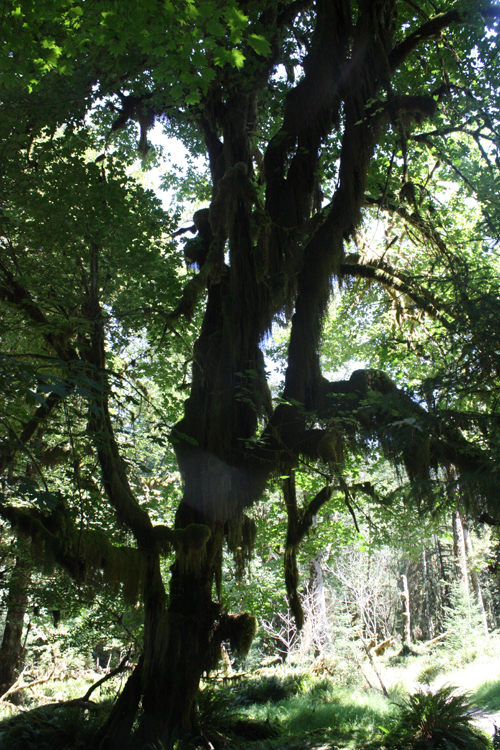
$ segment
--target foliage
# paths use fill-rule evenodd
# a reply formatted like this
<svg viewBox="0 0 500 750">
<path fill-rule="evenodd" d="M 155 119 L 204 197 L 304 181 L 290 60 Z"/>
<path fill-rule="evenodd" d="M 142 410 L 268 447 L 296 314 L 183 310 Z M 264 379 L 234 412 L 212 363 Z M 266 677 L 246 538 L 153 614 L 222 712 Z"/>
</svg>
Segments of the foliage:
<svg viewBox="0 0 500 750">
<path fill-rule="evenodd" d="M 0 740 L 3 746 L 17 750 L 64 750 L 68 748 L 81 749 L 90 748 L 92 740 L 99 722 L 102 718 L 102 710 L 107 707 L 103 705 L 100 710 L 89 711 L 86 715 L 82 713 L 81 708 L 68 708 L 40 707 L 20 716 L 16 716 L 2 724 L 0 735 Z"/>
<path fill-rule="evenodd" d="M 494 679 L 492 680 L 488 680 L 477 687 L 474 694 L 476 702 L 488 709 L 489 711 L 496 712 L 500 711 L 500 679 Z"/>
<path fill-rule="evenodd" d="M 373 691 L 364 692 L 352 688 L 346 689 L 335 684 L 329 679 L 314 677 L 302 670 L 284 670 L 280 668 L 274 672 L 275 685 L 282 685 L 280 699 L 277 695 L 264 704 L 259 694 L 254 704 L 247 701 L 249 695 L 243 684 L 215 685 L 201 691 L 201 720 L 208 737 L 212 738 L 231 735 L 232 745 L 259 749 L 267 728 L 268 746 L 277 749 L 290 746 L 313 747 L 333 742 L 336 746 L 363 747 L 379 734 L 377 726 L 386 723 L 394 713 L 394 706 L 381 695 Z M 256 735 L 238 736 L 238 721 L 242 731 L 248 723 L 262 727 L 261 739 Z M 279 738 L 272 740 L 273 730 Z M 290 692 L 289 688 L 294 684 L 296 688 Z M 297 683 L 301 685 L 300 690 L 296 690 Z M 216 727 L 220 734 L 213 734 Z M 244 701 L 239 700 L 240 695 L 244 696 Z M 235 694 L 236 702 L 232 701 Z"/>
<path fill-rule="evenodd" d="M 489 648 L 489 640 L 485 635 L 480 613 L 474 599 L 464 591 L 463 585 L 457 584 L 451 587 L 450 605 L 447 609 L 444 627 L 447 632 L 446 643 L 447 658 L 454 659 L 458 665 L 467 663 L 474 660 L 480 654 Z M 493 639 L 496 643 L 495 636 Z"/>
<path fill-rule="evenodd" d="M 270 675 L 264 675 L 252 680 L 249 680 L 233 693 L 237 704 L 242 705 L 265 703 L 276 703 L 286 699 L 300 691 L 303 676 L 297 674 L 281 675 L 272 674 Z"/>
</svg>

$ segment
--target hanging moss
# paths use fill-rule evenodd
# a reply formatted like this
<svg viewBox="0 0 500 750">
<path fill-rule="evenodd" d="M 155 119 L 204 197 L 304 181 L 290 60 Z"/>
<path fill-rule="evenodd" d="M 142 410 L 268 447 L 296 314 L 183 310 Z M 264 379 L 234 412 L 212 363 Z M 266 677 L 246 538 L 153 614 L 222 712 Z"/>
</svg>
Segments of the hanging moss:
<svg viewBox="0 0 500 750">
<path fill-rule="evenodd" d="M 211 531 L 209 527 L 202 524 L 191 524 L 186 527 L 173 530 L 171 538 L 172 544 L 176 550 L 177 560 L 182 569 L 186 572 L 192 571 L 198 567 L 203 560 L 207 542 L 211 536 Z"/>
<path fill-rule="evenodd" d="M 249 613 L 245 612 L 238 615 L 229 615 L 229 639 L 231 648 L 238 656 L 242 657 L 247 655 L 257 631 L 257 618 Z"/>
<path fill-rule="evenodd" d="M 235 564 L 237 578 L 241 580 L 252 557 L 257 533 L 257 527 L 255 521 L 242 512 L 235 518 L 227 522 L 226 529 L 226 536 L 228 549 L 232 553 Z"/>
<path fill-rule="evenodd" d="M 105 533 L 94 530 L 86 530 L 82 535 L 76 527 L 63 502 L 48 516 L 37 510 L 28 511 L 19 509 L 3 507 L 2 514 L 14 527 L 32 538 L 31 553 L 36 565 L 46 572 L 52 572 L 56 564 L 64 567 L 79 584 L 86 584 L 93 588 L 98 588 L 104 580 L 116 593 L 123 585 L 123 594 L 128 602 L 135 603 L 141 595 L 145 573 L 145 557 L 137 548 L 114 545 Z"/>
<path fill-rule="evenodd" d="M 229 641 L 231 649 L 238 656 L 243 657 L 247 655 L 257 631 L 258 623 L 257 618 L 253 615 L 247 612 L 239 614 L 224 614 L 220 619 L 217 631 L 217 639 L 219 644 L 225 641 Z"/>
</svg>

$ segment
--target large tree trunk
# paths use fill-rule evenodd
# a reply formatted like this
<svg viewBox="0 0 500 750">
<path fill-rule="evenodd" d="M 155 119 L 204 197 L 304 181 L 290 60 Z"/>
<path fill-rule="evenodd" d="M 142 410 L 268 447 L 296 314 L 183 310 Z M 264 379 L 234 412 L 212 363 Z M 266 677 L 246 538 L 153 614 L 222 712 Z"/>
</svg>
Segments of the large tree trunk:
<svg viewBox="0 0 500 750">
<path fill-rule="evenodd" d="M 142 699 L 142 710 L 140 724 L 135 734 L 138 742 L 163 742 L 167 748 L 179 737 L 191 736 L 196 730 L 195 699 L 203 672 L 212 669 L 218 657 L 220 641 L 215 629 L 219 620 L 219 606 L 212 601 L 212 589 L 215 573 L 215 560 L 221 547 L 220 528 L 213 529 L 213 539 L 206 545 L 206 527 L 197 525 L 192 536 L 199 534 L 198 540 L 189 538 L 173 566 L 168 607 L 165 590 L 161 577 L 158 556 L 151 556 L 146 582 L 144 652 L 100 735 L 102 748 L 122 749 L 127 742 Z"/>
<path fill-rule="evenodd" d="M 164 607 L 164 602 L 158 601 L 154 606 L 154 590 L 150 594 L 150 610 L 147 615 L 148 632 L 145 636 L 146 647 L 142 679 L 143 685 L 143 712 L 138 732 L 140 740 L 153 742 L 160 738 L 167 747 L 174 739 L 193 733 L 196 728 L 195 699 L 202 674 L 214 667 L 218 654 L 217 636 L 214 631 L 218 618 L 219 607 L 212 602 L 212 588 L 215 571 L 212 554 L 218 555 L 220 541 L 214 528 L 214 539 L 207 545 L 207 549 L 197 560 L 194 548 L 179 556 L 173 566 L 168 613 Z M 160 580 L 157 589 L 161 599 Z"/>
<path fill-rule="evenodd" d="M 24 621 L 28 600 L 28 591 L 31 575 L 31 569 L 26 559 L 20 556 L 16 558 L 15 564 L 11 574 L 7 599 L 7 610 L 2 643 L 0 647 L 0 697 L 13 685 L 19 670 L 22 651 L 22 637 L 24 625 Z"/>
</svg>

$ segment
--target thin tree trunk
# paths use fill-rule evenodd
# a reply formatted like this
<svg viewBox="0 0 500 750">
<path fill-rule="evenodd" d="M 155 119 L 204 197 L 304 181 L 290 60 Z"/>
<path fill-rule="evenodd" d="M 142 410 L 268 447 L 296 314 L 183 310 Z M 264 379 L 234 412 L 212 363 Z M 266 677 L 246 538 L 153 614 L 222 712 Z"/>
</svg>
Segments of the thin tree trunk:
<svg viewBox="0 0 500 750">
<path fill-rule="evenodd" d="M 312 630 L 312 634 L 316 657 L 323 651 L 324 645 L 329 639 L 326 603 L 322 567 L 323 553 L 321 552 L 314 557 L 310 563 L 309 593 L 311 602 Z"/>
<path fill-rule="evenodd" d="M 423 547 L 422 550 L 423 582 L 425 602 L 426 620 L 428 632 L 429 639 L 432 639 L 434 635 L 434 625 L 432 621 L 431 613 L 430 609 L 429 592 L 429 579 L 427 565 L 427 560 L 426 556 L 425 547 Z"/>
<path fill-rule="evenodd" d="M 28 591 L 31 572 L 29 564 L 23 557 L 17 557 L 10 579 L 7 601 L 7 611 L 2 642 L 0 649 L 0 695 L 4 694 L 14 682 L 19 670 L 22 653 L 22 637 L 24 625 L 24 621 L 28 600 Z"/>
<path fill-rule="evenodd" d="M 402 615 L 402 632 L 403 646 L 410 646 L 411 640 L 410 602 L 409 591 L 407 576 L 404 574 L 401 576 L 403 589 L 401 593 Z"/>
<path fill-rule="evenodd" d="M 462 516 L 462 523 L 465 547 L 472 586 L 476 597 L 477 603 L 479 609 L 486 638 L 489 638 L 489 632 L 486 613 L 482 594 L 481 585 L 474 563 L 474 553 L 468 523 L 466 518 Z"/>
<path fill-rule="evenodd" d="M 466 598 L 469 599 L 470 595 L 467 567 L 467 562 L 464 533 L 461 514 L 457 508 L 453 513 L 453 524 L 454 552 L 457 576 L 461 582 Z"/>
<path fill-rule="evenodd" d="M 437 535 L 434 535 L 434 542 L 436 558 L 437 580 L 435 587 L 436 595 L 436 619 L 438 632 L 442 630 L 444 615 L 446 577 L 443 565 L 441 546 Z"/>
</svg>

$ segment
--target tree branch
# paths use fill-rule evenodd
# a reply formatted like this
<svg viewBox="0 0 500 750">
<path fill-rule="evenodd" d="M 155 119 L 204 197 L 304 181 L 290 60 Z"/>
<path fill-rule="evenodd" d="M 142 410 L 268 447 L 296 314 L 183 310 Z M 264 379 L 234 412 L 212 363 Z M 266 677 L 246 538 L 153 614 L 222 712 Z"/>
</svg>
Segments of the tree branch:
<svg viewBox="0 0 500 750">
<path fill-rule="evenodd" d="M 373 266 L 369 264 L 350 264 L 346 263 L 341 265 L 341 274 L 345 276 L 353 276 L 376 280 L 385 286 L 389 287 L 411 299 L 416 305 L 430 316 L 440 322 L 449 330 L 453 329 L 451 322 L 437 307 L 438 303 L 425 298 L 422 294 L 415 292 L 409 284 L 398 279 L 387 271 Z"/>
<path fill-rule="evenodd" d="M 327 485 L 318 492 L 310 502 L 307 508 L 303 513 L 298 526 L 297 537 L 297 543 L 301 542 L 313 523 L 314 518 L 318 513 L 322 506 L 326 504 L 331 498 L 333 494 L 333 487 Z"/>
<path fill-rule="evenodd" d="M 0 444 L 0 473 L 4 471 L 8 464 L 12 462 L 19 447 L 24 447 L 35 433 L 41 422 L 45 420 L 57 405 L 66 398 L 55 392 L 51 392 L 45 400 L 44 404 L 39 405 L 30 419 L 24 425 L 19 436 L 16 435 L 14 440 L 10 434 L 8 440 Z"/>
<path fill-rule="evenodd" d="M 455 9 L 438 15 L 423 24 L 414 31 L 394 48 L 390 53 L 388 57 L 390 67 L 392 71 L 396 70 L 404 61 L 421 43 L 434 38 L 439 37 L 442 31 L 453 23 L 459 23 L 464 20 L 462 13 Z"/>
<path fill-rule="evenodd" d="M 42 329 L 42 334 L 47 343 L 51 346 L 61 359 L 65 361 L 78 359 L 78 356 L 74 348 L 67 343 L 62 335 L 56 335 L 52 332 L 53 326 L 38 306 L 34 301 L 28 289 L 15 279 L 14 275 L 0 258 L 0 270 L 4 276 L 4 280 L 0 287 L 0 299 L 6 301 L 20 311 L 26 314 L 30 320 Z"/>
</svg>

